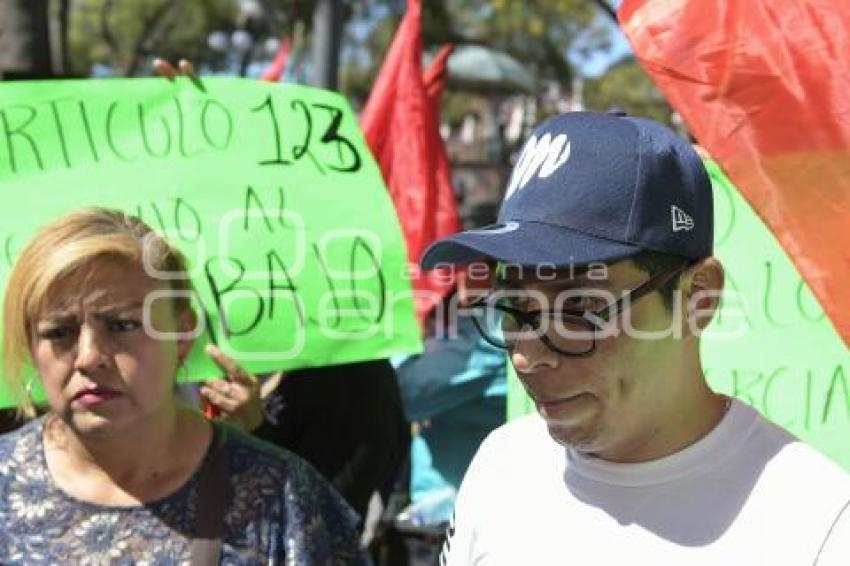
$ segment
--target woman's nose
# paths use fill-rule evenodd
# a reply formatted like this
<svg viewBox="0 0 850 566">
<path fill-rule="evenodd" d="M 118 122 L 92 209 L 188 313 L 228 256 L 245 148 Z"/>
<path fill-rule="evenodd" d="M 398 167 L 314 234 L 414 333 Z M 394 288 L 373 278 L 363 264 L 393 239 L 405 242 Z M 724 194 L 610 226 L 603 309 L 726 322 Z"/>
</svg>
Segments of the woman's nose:
<svg viewBox="0 0 850 566">
<path fill-rule="evenodd" d="M 77 341 L 77 350 L 75 364 L 75 368 L 83 372 L 89 372 L 106 367 L 110 358 L 110 353 L 108 341 L 102 332 L 90 325 L 84 324 L 80 329 Z"/>
</svg>

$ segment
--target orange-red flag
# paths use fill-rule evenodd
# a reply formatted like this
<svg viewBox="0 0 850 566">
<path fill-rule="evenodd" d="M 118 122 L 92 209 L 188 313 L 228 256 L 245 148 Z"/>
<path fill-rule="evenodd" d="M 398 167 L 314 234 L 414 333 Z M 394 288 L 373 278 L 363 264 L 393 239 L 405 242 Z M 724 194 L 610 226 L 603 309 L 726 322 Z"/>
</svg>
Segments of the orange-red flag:
<svg viewBox="0 0 850 566">
<path fill-rule="evenodd" d="M 378 162 L 396 209 L 407 245 L 409 262 L 416 265 L 425 248 L 434 240 L 458 231 L 459 225 L 447 154 L 439 130 L 439 99 L 445 80 L 445 67 L 450 48 L 443 48 L 425 74 L 422 70 L 421 17 L 421 0 L 410 0 L 404 17 L 397 31 L 360 118 L 366 141 Z M 454 285 L 443 272 L 420 272 L 414 268 L 413 285 L 417 315 L 421 321 Z"/>
<path fill-rule="evenodd" d="M 278 82 L 285 72 L 292 46 L 291 41 L 287 38 L 283 38 L 280 44 L 274 59 L 261 75 L 260 80 L 272 82 Z"/>
<path fill-rule="evenodd" d="M 815 293 L 845 343 L 850 345 L 850 238 L 846 235 L 850 217 L 850 17 L 850 2 L 827 0 L 717 0 L 710 2 L 675 0 L 623 0 L 618 17 L 641 63 L 705 149 L 718 161 L 748 201 L 774 233 Z"/>
</svg>

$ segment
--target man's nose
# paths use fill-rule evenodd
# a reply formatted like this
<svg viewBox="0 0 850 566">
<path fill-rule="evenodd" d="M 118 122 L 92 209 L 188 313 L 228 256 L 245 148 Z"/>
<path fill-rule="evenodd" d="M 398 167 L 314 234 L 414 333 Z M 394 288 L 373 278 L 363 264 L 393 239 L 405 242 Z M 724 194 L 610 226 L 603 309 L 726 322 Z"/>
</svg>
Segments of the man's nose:
<svg viewBox="0 0 850 566">
<path fill-rule="evenodd" d="M 533 373 L 539 371 L 557 368 L 559 363 L 559 355 L 548 347 L 539 337 L 525 337 L 517 340 L 511 351 L 511 361 L 518 373 Z"/>
<path fill-rule="evenodd" d="M 83 324 L 79 331 L 75 364 L 75 368 L 83 373 L 90 372 L 106 367 L 108 365 L 111 353 L 108 339 L 104 335 L 102 331 L 88 324 Z"/>
</svg>

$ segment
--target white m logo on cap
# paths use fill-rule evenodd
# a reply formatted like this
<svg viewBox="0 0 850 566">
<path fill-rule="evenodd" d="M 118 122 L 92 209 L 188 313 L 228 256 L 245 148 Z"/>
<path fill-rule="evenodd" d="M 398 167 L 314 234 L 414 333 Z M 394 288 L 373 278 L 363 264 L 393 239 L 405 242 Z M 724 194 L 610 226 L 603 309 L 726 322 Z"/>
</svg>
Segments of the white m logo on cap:
<svg viewBox="0 0 850 566">
<path fill-rule="evenodd" d="M 560 134 L 553 139 L 551 134 L 547 133 L 538 140 L 536 136 L 532 136 L 526 144 L 519 160 L 514 167 L 510 183 L 506 192 L 505 199 L 509 198 L 518 190 L 524 188 L 529 181 L 536 175 L 541 178 L 548 178 L 568 160 L 571 152 L 571 143 L 565 134 Z"/>
<path fill-rule="evenodd" d="M 692 218 L 681 209 L 673 204 L 671 210 L 672 228 L 673 232 L 677 232 L 683 230 L 689 231 L 693 229 L 695 224 Z"/>
</svg>

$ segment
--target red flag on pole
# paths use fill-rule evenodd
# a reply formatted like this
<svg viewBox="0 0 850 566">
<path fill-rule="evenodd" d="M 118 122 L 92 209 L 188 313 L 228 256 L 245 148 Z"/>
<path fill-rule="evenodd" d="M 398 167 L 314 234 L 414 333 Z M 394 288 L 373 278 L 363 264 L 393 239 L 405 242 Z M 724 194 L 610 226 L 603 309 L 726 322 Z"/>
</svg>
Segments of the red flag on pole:
<svg viewBox="0 0 850 566">
<path fill-rule="evenodd" d="M 850 218 L 850 57 L 850 3 L 831 0 L 773 0 L 764 3 L 751 0 L 717 0 L 711 3 L 662 0 L 624 0 L 619 11 L 619 18 L 638 58 L 674 108 L 679 112 L 702 146 L 720 163 L 737 187 L 774 233 L 813 290 L 845 343 L 850 345 L 850 243 L 846 234 Z"/>
<path fill-rule="evenodd" d="M 435 165 L 434 172 L 436 187 L 436 208 L 431 225 L 431 229 L 427 235 L 427 242 L 423 242 L 420 250 L 416 257 L 417 262 L 428 245 L 437 239 L 457 232 L 460 228 L 455 194 L 452 182 L 450 161 L 439 129 L 440 101 L 447 77 L 447 62 L 453 47 L 445 44 L 438 52 L 423 77 L 429 104 L 429 122 L 434 126 L 428 129 L 429 147 L 434 153 Z M 442 297 L 451 290 L 452 284 L 442 282 L 440 274 L 426 272 L 421 275 L 429 279 L 429 289 Z M 423 318 L 433 306 L 426 301 L 422 306 L 424 310 L 419 318 Z"/>
<path fill-rule="evenodd" d="M 260 80 L 272 82 L 278 82 L 285 72 L 288 60 L 291 50 L 291 41 L 287 38 L 283 38 L 274 59 L 261 75 Z"/>
<path fill-rule="evenodd" d="M 448 158 L 439 130 L 439 99 L 445 80 L 445 65 L 451 48 L 444 47 L 425 74 L 422 70 L 421 17 L 422 7 L 421 0 L 410 0 L 404 17 L 397 31 L 360 118 L 366 141 L 379 164 L 399 218 L 407 246 L 409 262 L 416 265 L 424 249 L 435 239 L 456 232 L 459 227 L 456 205 L 452 188 Z M 413 278 L 417 315 L 421 321 L 454 285 L 445 274 L 427 272 L 421 274 Z"/>
</svg>

